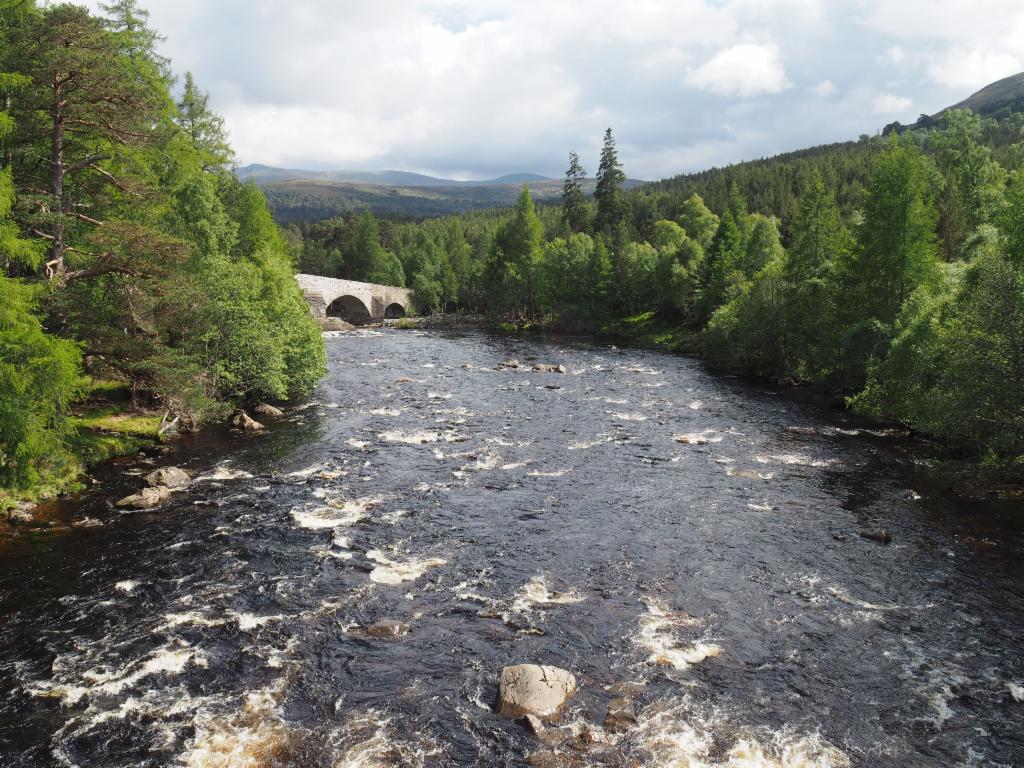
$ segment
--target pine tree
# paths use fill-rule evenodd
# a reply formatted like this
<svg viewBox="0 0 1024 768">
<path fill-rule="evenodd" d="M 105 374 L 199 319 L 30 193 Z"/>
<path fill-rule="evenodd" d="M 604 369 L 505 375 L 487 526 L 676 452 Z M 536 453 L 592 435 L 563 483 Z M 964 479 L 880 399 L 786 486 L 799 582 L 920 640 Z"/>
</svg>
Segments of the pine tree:
<svg viewBox="0 0 1024 768">
<path fill-rule="evenodd" d="M 623 215 L 622 185 L 626 178 L 618 159 L 616 147 L 611 128 L 608 128 L 605 133 L 598 171 L 595 197 L 597 204 L 597 214 L 595 224 L 596 231 L 600 233 L 611 234 L 620 226 Z"/>
<path fill-rule="evenodd" d="M 870 361 L 884 357 L 894 330 L 894 323 L 905 303 L 919 286 L 936 281 L 940 273 L 939 249 L 935 233 L 938 215 L 933 199 L 934 168 L 913 142 L 894 136 L 889 145 L 875 160 L 865 197 L 862 220 L 857 232 L 858 246 L 844 266 L 838 289 L 840 299 L 838 321 L 846 326 L 839 358 L 836 386 L 840 389 L 857 390 L 862 386 Z"/>
<path fill-rule="evenodd" d="M 206 170 L 224 169 L 229 165 L 234 157 L 228 142 L 223 118 L 211 111 L 208 105 L 208 96 L 196 86 L 191 72 L 186 72 L 184 88 L 181 99 L 177 104 L 178 116 L 176 121 L 188 136 L 193 146 L 203 157 L 203 165 Z"/>
<path fill-rule="evenodd" d="M 1005 172 L 992 158 L 990 149 L 980 144 L 982 133 L 981 118 L 968 110 L 957 109 L 944 114 L 949 129 L 931 134 L 928 142 L 929 148 L 934 151 L 936 163 L 944 181 L 938 198 L 939 224 L 944 254 L 947 260 L 963 258 L 967 241 L 980 225 L 992 221 L 1001 206 Z"/>
<path fill-rule="evenodd" d="M 699 281 L 701 294 L 699 304 L 701 315 L 706 319 L 710 317 L 714 310 L 728 299 L 727 290 L 730 275 L 741 261 L 744 254 L 742 234 L 731 211 L 727 210 L 720 219 L 718 229 L 706 255 Z"/>
<path fill-rule="evenodd" d="M 585 232 L 588 228 L 589 212 L 582 184 L 585 179 L 586 175 L 576 152 L 571 152 L 569 156 L 569 164 L 563 186 L 562 207 L 563 219 L 571 233 Z"/>
<path fill-rule="evenodd" d="M 783 279 L 787 298 L 785 310 L 785 343 L 787 372 L 802 378 L 821 378 L 832 368 L 836 337 L 839 331 L 835 326 L 835 274 L 839 265 L 845 262 L 852 247 L 852 238 L 843 224 L 833 197 L 826 189 L 820 174 L 816 170 L 799 202 L 799 208 L 792 226 L 792 240 L 783 271 Z"/>
<path fill-rule="evenodd" d="M 116 38 L 82 7 L 59 4 L 19 25 L 12 47 L 19 74 L 29 82 L 15 101 L 17 123 L 16 146 L 22 162 L 15 171 L 21 197 L 34 208 L 34 214 L 25 221 L 33 235 L 48 242 L 47 272 L 64 282 L 109 273 L 139 274 L 140 253 L 128 258 L 118 248 L 99 252 L 79 242 L 104 223 L 98 218 L 111 197 L 140 195 L 141 187 L 126 165 L 109 162 L 129 148 L 141 147 L 153 141 L 163 94 L 138 75 L 122 55 Z M 80 269 L 69 270 L 64 259 L 70 252 L 80 257 Z M 115 236 L 114 226 L 103 229 L 106 241 Z M 44 165 L 33 161 L 39 154 L 49 159 Z M 127 238 L 138 229 L 132 221 Z"/>
<path fill-rule="evenodd" d="M 863 208 L 863 219 L 858 232 L 859 249 L 851 263 L 848 277 L 852 290 L 849 295 L 856 304 L 851 309 L 855 315 L 875 319 L 884 324 L 890 324 L 915 287 L 935 274 L 938 262 L 938 248 L 935 232 L 938 217 L 931 184 L 933 173 L 931 165 L 914 144 L 893 138 L 889 146 L 875 161 Z"/>
</svg>

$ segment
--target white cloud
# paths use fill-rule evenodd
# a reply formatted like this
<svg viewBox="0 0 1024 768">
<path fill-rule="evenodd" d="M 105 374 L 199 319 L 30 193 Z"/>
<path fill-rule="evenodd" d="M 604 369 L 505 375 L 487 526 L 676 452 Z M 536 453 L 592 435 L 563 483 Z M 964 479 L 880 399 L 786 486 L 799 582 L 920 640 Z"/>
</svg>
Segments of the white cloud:
<svg viewBox="0 0 1024 768">
<path fill-rule="evenodd" d="M 956 48 L 932 59 L 927 69 L 929 76 L 938 83 L 954 88 L 961 88 L 973 91 L 994 81 L 1024 70 L 1024 52 L 1020 57 L 1005 51 Z"/>
<path fill-rule="evenodd" d="M 167 41 L 162 48 L 179 72 L 191 70 L 227 123 L 241 163 L 262 162 L 295 167 L 396 168 L 481 178 L 524 170 L 559 175 L 569 150 L 579 151 L 588 170 L 595 168 L 603 130 L 611 124 L 628 174 L 650 179 L 866 133 L 918 106 L 932 112 L 959 100 L 1024 58 L 1024 3 L 1020 0 L 630 0 L 287 0 L 140 0 Z M 729 126 L 756 126 L 756 131 L 740 136 Z M 95 9 L 101 0 L 83 0 Z"/>
<path fill-rule="evenodd" d="M 744 43 L 721 49 L 711 58 L 688 75 L 687 82 L 696 88 L 723 95 L 747 96 L 778 93 L 790 87 L 781 58 L 779 47 L 773 43 L 760 44 Z"/>
<path fill-rule="evenodd" d="M 1017 0 L 858 0 L 863 22 L 873 30 L 901 39 L 901 44 L 889 49 L 887 56 L 889 63 L 898 66 L 910 58 L 907 48 L 914 46 L 919 52 L 918 60 L 926 62 L 925 73 L 934 83 L 950 88 L 974 90 L 1002 77 L 1017 73 L 1024 69 L 1024 3 Z"/>
<path fill-rule="evenodd" d="M 880 94 L 873 99 L 872 109 L 875 114 L 886 115 L 891 115 L 905 113 L 912 105 L 912 100 L 908 98 L 896 95 L 885 93 L 887 94 Z"/>
<path fill-rule="evenodd" d="M 906 57 L 906 52 L 901 46 L 897 45 L 888 48 L 885 53 L 880 59 L 883 62 L 894 66 L 898 66 L 902 64 Z"/>
<path fill-rule="evenodd" d="M 818 84 L 808 89 L 812 93 L 820 98 L 825 98 L 835 93 L 836 87 L 831 80 L 825 79 Z"/>
</svg>

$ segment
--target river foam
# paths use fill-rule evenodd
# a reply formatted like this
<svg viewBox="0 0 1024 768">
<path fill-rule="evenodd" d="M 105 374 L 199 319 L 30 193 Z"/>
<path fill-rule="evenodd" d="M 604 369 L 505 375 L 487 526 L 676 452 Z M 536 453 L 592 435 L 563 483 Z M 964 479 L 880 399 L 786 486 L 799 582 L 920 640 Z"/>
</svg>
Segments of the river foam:
<svg viewBox="0 0 1024 768">
<path fill-rule="evenodd" d="M 390 558 L 377 548 L 366 552 L 366 558 L 379 564 L 370 572 L 370 579 L 376 583 L 386 585 L 397 585 L 418 579 L 429 570 L 447 564 L 447 560 L 442 558 L 410 559 L 403 561 L 397 561 Z"/>
</svg>

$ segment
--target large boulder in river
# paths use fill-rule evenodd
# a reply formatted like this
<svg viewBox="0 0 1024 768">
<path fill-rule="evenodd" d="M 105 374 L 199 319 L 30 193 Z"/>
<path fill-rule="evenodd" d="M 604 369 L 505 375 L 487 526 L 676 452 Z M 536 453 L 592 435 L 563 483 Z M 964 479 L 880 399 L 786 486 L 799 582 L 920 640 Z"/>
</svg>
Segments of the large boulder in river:
<svg viewBox="0 0 1024 768">
<path fill-rule="evenodd" d="M 149 509 L 157 506 L 167 500 L 172 493 L 171 489 L 165 486 L 143 488 L 137 493 L 126 497 L 117 502 L 117 507 L 140 510 Z"/>
<path fill-rule="evenodd" d="M 265 429 L 264 425 L 251 418 L 244 410 L 238 409 L 232 416 L 229 423 L 234 427 L 246 431 L 260 431 Z"/>
<path fill-rule="evenodd" d="M 280 418 L 284 416 L 284 413 L 281 409 L 266 403 L 256 405 L 253 409 L 254 413 L 262 417 L 276 418 Z"/>
<path fill-rule="evenodd" d="M 397 619 L 389 618 L 383 618 L 367 626 L 365 630 L 366 634 L 375 637 L 393 638 L 403 636 L 409 632 L 409 625 Z"/>
<path fill-rule="evenodd" d="M 191 479 L 188 473 L 177 467 L 171 466 L 158 469 L 145 476 L 145 479 L 149 486 L 154 487 L 165 486 L 173 490 L 182 489 L 186 488 L 190 484 Z"/>
<path fill-rule="evenodd" d="M 31 525 L 35 523 L 35 519 L 33 515 L 28 509 L 17 507 L 8 512 L 7 518 L 9 523 L 13 525 Z"/>
<path fill-rule="evenodd" d="M 520 664 L 502 668 L 498 700 L 498 710 L 500 714 L 515 717 L 531 715 L 544 719 L 557 720 L 566 702 L 575 694 L 577 686 L 575 677 L 568 671 L 552 666 L 528 664 Z"/>
<path fill-rule="evenodd" d="M 860 534 L 863 538 L 875 541 L 882 544 L 889 544 L 892 540 L 892 535 L 887 529 L 878 529 L 877 530 L 865 531 Z"/>
</svg>

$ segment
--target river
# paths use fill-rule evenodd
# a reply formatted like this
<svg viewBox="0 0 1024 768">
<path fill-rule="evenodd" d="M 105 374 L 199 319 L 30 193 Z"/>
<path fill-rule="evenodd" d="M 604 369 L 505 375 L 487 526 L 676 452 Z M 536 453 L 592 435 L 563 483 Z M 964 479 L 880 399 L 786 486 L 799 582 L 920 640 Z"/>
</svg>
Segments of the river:
<svg viewBox="0 0 1024 768">
<path fill-rule="evenodd" d="M 1024 513 L 1021 503 L 966 503 L 945 496 L 921 466 L 924 447 L 770 387 L 713 375 L 691 358 L 607 347 L 455 333 L 365 330 L 328 339 L 329 371 L 313 402 L 254 437 L 209 434 L 181 441 L 170 454 L 105 467 L 90 490 L 52 510 L 57 519 L 96 517 L 104 527 L 36 535 L 0 544 L 0 766 L 187 766 L 207 768 L 442 766 L 733 766 L 737 768 L 856 766 L 1018 766 L 1024 764 Z M 553 739 L 543 741 L 492 711 L 501 667 L 520 662 L 551 664 L 573 671 L 581 686 Z M 156 512 L 126 515 L 112 507 L 154 466 L 174 463 L 197 476 L 191 487 Z M 614 734 L 601 727 L 608 701 L 624 692 L 635 701 L 637 724 Z M 563 364 L 565 375 L 496 368 L 508 358 Z M 365 631 L 383 617 L 405 622 L 409 633 L 389 639 Z M 858 535 L 878 527 L 892 531 L 889 546 Z"/>
</svg>

